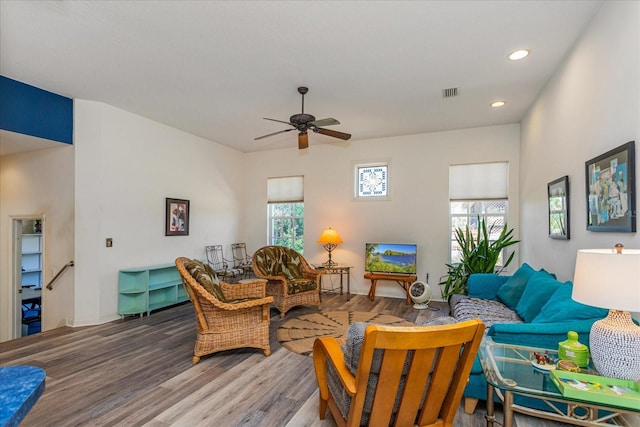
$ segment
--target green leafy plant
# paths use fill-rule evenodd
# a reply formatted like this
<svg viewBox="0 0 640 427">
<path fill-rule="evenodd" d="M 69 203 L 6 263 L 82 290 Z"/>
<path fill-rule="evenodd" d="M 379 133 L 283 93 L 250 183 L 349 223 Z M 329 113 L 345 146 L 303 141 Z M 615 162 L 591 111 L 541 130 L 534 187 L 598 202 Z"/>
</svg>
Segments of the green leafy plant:
<svg viewBox="0 0 640 427">
<path fill-rule="evenodd" d="M 490 241 L 489 238 L 496 226 L 494 222 L 488 229 L 484 218 L 478 217 L 478 232 L 474 235 L 469 226 L 465 225 L 465 229 L 459 228 L 455 229 L 455 237 L 461 252 L 460 262 L 456 264 L 447 264 L 448 271 L 446 276 L 443 276 L 439 284 L 443 286 L 441 293 L 443 299 L 448 300 L 453 294 L 466 294 L 468 279 L 471 273 L 494 273 L 498 274 L 504 270 L 514 258 L 515 251 L 510 254 L 507 259 L 497 270 L 496 265 L 504 248 L 506 248 L 519 242 L 513 239 L 513 229 L 508 229 L 506 222 L 497 240 Z"/>
</svg>

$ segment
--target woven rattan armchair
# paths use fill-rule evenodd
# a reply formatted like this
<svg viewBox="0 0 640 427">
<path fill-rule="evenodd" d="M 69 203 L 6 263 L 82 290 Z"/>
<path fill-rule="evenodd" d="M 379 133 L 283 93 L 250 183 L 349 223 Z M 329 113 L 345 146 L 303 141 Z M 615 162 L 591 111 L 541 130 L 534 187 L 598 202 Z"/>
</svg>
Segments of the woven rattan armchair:
<svg viewBox="0 0 640 427">
<path fill-rule="evenodd" d="M 331 336 L 315 339 L 313 353 L 314 365 L 319 388 L 319 418 L 324 419 L 328 405 L 337 426 L 358 426 L 365 425 L 388 426 L 415 426 L 452 427 L 456 413 L 484 332 L 484 325 L 480 320 L 476 319 L 449 325 L 403 327 L 368 325 L 364 323 L 353 323 L 348 330 L 344 352 L 336 339 Z"/>
<path fill-rule="evenodd" d="M 294 250 L 283 246 L 266 246 L 257 250 L 252 257 L 252 266 L 255 276 L 259 278 L 267 279 L 267 294 L 274 297 L 274 305 L 280 312 L 280 316 L 284 317 L 287 311 L 293 307 L 301 305 L 313 305 L 320 306 L 320 283 L 321 273 L 310 266 L 303 256 Z"/>
<path fill-rule="evenodd" d="M 229 349 L 249 347 L 262 349 L 266 357 L 270 354 L 269 335 L 270 313 L 270 305 L 273 301 L 272 297 L 265 296 L 265 284 L 261 282 L 230 284 L 217 280 L 210 267 L 206 264 L 196 260 L 180 257 L 175 262 L 180 273 L 185 291 L 195 309 L 197 324 L 197 333 L 192 362 L 196 365 L 202 356 Z"/>
</svg>

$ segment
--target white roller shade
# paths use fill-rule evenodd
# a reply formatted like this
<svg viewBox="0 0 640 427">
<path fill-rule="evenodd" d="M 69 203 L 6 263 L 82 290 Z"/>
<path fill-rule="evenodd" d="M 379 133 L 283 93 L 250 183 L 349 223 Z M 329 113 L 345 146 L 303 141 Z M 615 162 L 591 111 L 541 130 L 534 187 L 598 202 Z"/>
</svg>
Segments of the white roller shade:
<svg viewBox="0 0 640 427">
<path fill-rule="evenodd" d="M 495 199 L 508 199 L 508 162 L 498 162 L 496 163 L 491 163 L 460 165 L 453 165 L 449 167 L 449 196 L 450 200 L 472 200 Z"/>
<path fill-rule="evenodd" d="M 292 176 L 288 177 L 268 178 L 268 189 L 267 193 L 268 199 L 268 203 L 287 203 L 304 202 L 304 181 L 303 176 Z"/>
</svg>

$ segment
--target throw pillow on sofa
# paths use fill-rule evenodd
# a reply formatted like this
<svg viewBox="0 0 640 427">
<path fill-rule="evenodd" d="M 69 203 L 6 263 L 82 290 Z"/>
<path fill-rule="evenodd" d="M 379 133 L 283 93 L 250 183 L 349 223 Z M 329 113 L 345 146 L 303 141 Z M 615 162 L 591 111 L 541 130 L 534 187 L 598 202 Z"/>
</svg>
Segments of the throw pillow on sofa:
<svg viewBox="0 0 640 427">
<path fill-rule="evenodd" d="M 499 289 L 497 295 L 498 299 L 508 307 L 512 309 L 515 309 L 520 300 L 529 280 L 536 272 L 533 268 L 526 263 L 523 263 L 517 271 L 510 277 L 506 281 Z"/>
<path fill-rule="evenodd" d="M 609 310 L 586 305 L 575 301 L 571 298 L 573 286 L 572 282 L 567 282 L 556 290 L 549 300 L 542 308 L 539 314 L 533 319 L 532 323 L 545 323 L 562 322 L 578 320 L 599 319 L 606 317 Z"/>
<path fill-rule="evenodd" d="M 550 298 L 562 284 L 554 276 L 543 270 L 541 270 L 532 275 L 527 284 L 519 302 L 516 307 L 517 314 L 529 324 L 540 312 L 543 306 L 547 303 Z"/>
</svg>

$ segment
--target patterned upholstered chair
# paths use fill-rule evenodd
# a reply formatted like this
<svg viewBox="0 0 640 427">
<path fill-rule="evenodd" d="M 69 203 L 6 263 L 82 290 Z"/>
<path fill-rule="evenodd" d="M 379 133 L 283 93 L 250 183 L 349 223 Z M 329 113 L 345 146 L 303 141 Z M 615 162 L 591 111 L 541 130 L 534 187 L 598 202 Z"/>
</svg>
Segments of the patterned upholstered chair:
<svg viewBox="0 0 640 427">
<path fill-rule="evenodd" d="M 328 406 L 337 425 L 348 426 L 374 425 L 427 426 L 452 427 L 456 413 L 483 335 L 484 326 L 478 318 L 460 323 L 431 326 L 401 327 L 371 325 L 364 323 L 354 323 L 349 327 L 343 352 L 339 342 L 333 336 L 315 339 L 313 352 L 314 366 L 319 388 L 319 418 L 324 419 Z"/>
<path fill-rule="evenodd" d="M 284 317 L 287 311 L 293 307 L 301 305 L 320 305 L 320 281 L 321 273 L 311 267 L 301 254 L 292 249 L 281 246 L 266 246 L 257 250 L 252 257 L 252 266 L 255 276 L 259 278 L 267 279 L 267 294 L 274 297 L 274 305 L 280 312 L 280 316 Z"/>
<path fill-rule="evenodd" d="M 272 297 L 265 296 L 265 284 L 259 281 L 239 284 L 229 284 L 218 280 L 210 267 L 205 263 L 180 256 L 175 262 L 182 279 L 185 292 L 193 304 L 196 313 L 197 327 L 197 334 L 192 362 L 196 364 L 202 356 L 224 350 L 248 347 L 262 349 L 266 357 L 270 354 L 269 335 L 270 313 L 269 307 L 273 301 Z"/>
</svg>

